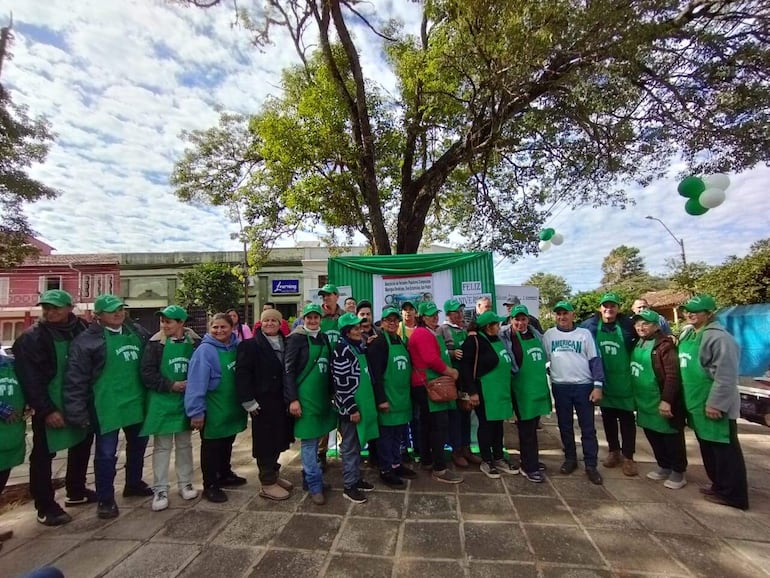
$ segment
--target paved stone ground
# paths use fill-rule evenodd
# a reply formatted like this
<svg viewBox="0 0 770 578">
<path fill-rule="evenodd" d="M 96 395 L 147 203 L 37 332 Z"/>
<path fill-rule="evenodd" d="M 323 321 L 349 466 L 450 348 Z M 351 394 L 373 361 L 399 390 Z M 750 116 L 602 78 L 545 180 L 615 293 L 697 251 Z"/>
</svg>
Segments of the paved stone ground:
<svg viewBox="0 0 770 578">
<path fill-rule="evenodd" d="M 749 472 L 751 511 L 744 512 L 704 502 L 697 488 L 707 482 L 694 438 L 688 437 L 690 485 L 676 492 L 643 477 L 655 465 L 641 430 L 638 434 L 640 477 L 627 479 L 620 471 L 601 468 L 606 485 L 592 486 L 580 471 L 568 477 L 557 473 L 562 455 L 554 416 L 540 434 L 543 461 L 548 465 L 548 481 L 537 486 L 516 475 L 493 481 L 477 471 L 464 472 L 466 482 L 456 487 L 433 482 L 424 471 L 404 492 L 384 489 L 371 469 L 364 475 L 377 486 L 366 504 L 356 505 L 342 498 L 340 463 L 331 462 L 327 478 L 333 486 L 326 506 L 314 506 L 299 488 L 286 502 L 270 502 L 258 497 L 256 469 L 250 454 L 250 432 L 245 432 L 237 438 L 233 461 L 238 472 L 250 480 L 244 488 L 226 491 L 231 499 L 223 505 L 199 500 L 185 502 L 173 491 L 169 510 L 152 513 L 149 498 L 117 499 L 122 513 L 116 520 L 98 520 L 94 506 L 69 509 L 75 521 L 61 528 L 46 528 L 36 523 L 31 503 L 0 515 L 0 529 L 12 528 L 16 535 L 0 550 L 0 577 L 14 577 L 48 562 L 58 566 L 68 578 L 109 577 L 254 577 L 355 576 L 378 577 L 432 575 L 467 576 L 572 576 L 761 576 L 770 574 L 770 429 L 748 424 L 739 426 Z M 284 454 L 285 475 L 299 486 L 301 469 L 295 450 Z M 506 425 L 506 446 L 517 448 L 515 426 Z M 150 459 L 146 459 L 145 480 L 151 481 Z M 27 475 L 20 467 L 11 482 Z"/>
</svg>

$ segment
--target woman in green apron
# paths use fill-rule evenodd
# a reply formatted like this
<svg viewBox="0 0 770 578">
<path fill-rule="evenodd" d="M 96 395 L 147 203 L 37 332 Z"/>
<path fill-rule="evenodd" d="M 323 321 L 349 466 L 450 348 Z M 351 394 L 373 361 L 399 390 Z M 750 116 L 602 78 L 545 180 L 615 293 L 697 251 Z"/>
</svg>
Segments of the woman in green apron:
<svg viewBox="0 0 770 578">
<path fill-rule="evenodd" d="M 637 410 L 637 424 L 642 427 L 649 442 L 659 468 L 647 473 L 647 478 L 654 480 L 665 480 L 663 485 L 670 489 L 680 489 L 686 485 L 685 473 L 687 466 L 686 450 L 684 434 L 684 406 L 682 402 L 681 381 L 677 348 L 673 341 L 661 332 L 658 313 L 650 309 L 644 309 L 634 316 L 634 326 L 639 338 L 631 355 L 630 367 L 633 391 Z"/>
<path fill-rule="evenodd" d="M 232 448 L 236 435 L 246 429 L 247 414 L 237 399 L 234 375 L 238 340 L 233 331 L 233 322 L 226 313 L 218 313 L 213 316 L 209 326 L 209 331 L 191 357 L 188 370 L 184 401 L 186 414 L 190 418 L 191 426 L 201 432 L 201 449 L 200 457 L 204 488 L 203 494 L 206 499 L 213 502 L 225 502 L 229 498 L 221 488 L 246 484 L 246 479 L 237 475 L 232 471 L 231 460 Z"/>
<path fill-rule="evenodd" d="M 344 496 L 355 503 L 367 502 L 364 492 L 374 489 L 373 485 L 362 479 L 360 473 L 360 457 L 361 445 L 379 437 L 378 415 L 362 337 L 361 318 L 351 313 L 346 313 L 340 316 L 338 323 L 340 337 L 332 355 L 331 372 L 334 391 L 334 402 L 340 417 L 339 427 L 342 438 L 340 448 L 343 468 Z"/>
<path fill-rule="evenodd" d="M 539 337 L 530 326 L 530 320 L 527 306 L 517 305 L 510 310 L 511 325 L 509 334 L 507 328 L 501 329 L 501 339 L 505 342 L 510 341 L 512 357 L 518 370 L 513 377 L 514 406 L 517 414 L 517 427 L 519 435 L 521 462 L 521 474 L 531 482 L 542 483 L 545 479 L 539 460 L 539 448 L 537 436 L 538 421 L 540 416 L 550 414 L 552 409 L 551 398 L 546 371 L 546 353 Z"/>
<path fill-rule="evenodd" d="M 145 347 L 141 368 L 142 380 L 148 390 L 146 415 L 141 435 L 153 435 L 153 484 L 154 498 L 152 504 L 152 511 L 161 511 L 168 507 L 168 493 L 169 487 L 168 474 L 172 445 L 175 449 L 175 468 L 179 494 L 185 500 L 192 500 L 199 494 L 192 486 L 193 459 L 190 424 L 184 410 L 184 393 L 187 383 L 187 370 L 191 356 L 201 340 L 197 334 L 184 326 L 188 316 L 185 309 L 176 305 L 170 305 L 155 314 L 160 317 L 160 331 L 152 336 Z"/>
<path fill-rule="evenodd" d="M 417 473 L 402 464 L 401 442 L 406 432 L 406 427 L 412 416 L 412 406 L 410 392 L 411 363 L 406 347 L 397 333 L 401 316 L 398 309 L 393 306 L 383 309 L 381 323 L 382 333 L 367 346 L 366 354 L 379 413 L 380 436 L 378 440 L 378 450 L 380 478 L 389 487 L 400 489 L 405 487 L 404 479 L 415 479 Z"/>
<path fill-rule="evenodd" d="M 310 492 L 312 502 L 317 505 L 325 504 L 323 473 L 318 457 L 320 440 L 328 438 L 328 434 L 337 426 L 337 417 L 332 402 L 332 392 L 330 372 L 331 347 L 327 335 L 321 330 L 322 308 L 316 304 L 307 304 L 302 311 L 303 324 L 297 327 L 287 338 L 284 362 L 283 392 L 284 400 L 289 405 L 289 413 L 294 419 L 294 436 L 300 439 L 303 487 Z"/>
<path fill-rule="evenodd" d="M 708 295 L 696 295 L 683 306 L 692 329 L 682 333 L 679 345 L 680 368 L 688 423 L 696 433 L 706 473 L 711 481 L 711 486 L 700 489 L 708 501 L 745 510 L 749 508 L 746 468 L 737 433 L 736 421 L 740 414 L 740 395 L 738 389 L 739 348 L 733 337 L 713 318 L 716 307 L 714 299 Z"/>
<path fill-rule="evenodd" d="M 13 360 L 6 356 L 0 356 L 0 493 L 2 493 L 10 474 L 12 468 L 24 462 L 26 447 L 25 441 L 26 421 L 24 414 L 25 402 L 20 385 L 15 372 Z"/>
<path fill-rule="evenodd" d="M 478 332 L 464 341 L 460 378 L 461 389 L 470 395 L 472 404 L 478 403 L 475 408 L 479 423 L 478 430 L 478 439 L 481 457 L 483 462 L 480 466 L 481 471 L 491 478 L 500 478 L 502 473 L 514 475 L 519 472 L 518 467 L 511 465 L 503 454 L 503 422 L 513 416 L 512 377 L 512 360 L 499 336 L 500 323 L 505 320 L 492 311 L 486 311 L 477 317 L 476 322 Z"/>
</svg>

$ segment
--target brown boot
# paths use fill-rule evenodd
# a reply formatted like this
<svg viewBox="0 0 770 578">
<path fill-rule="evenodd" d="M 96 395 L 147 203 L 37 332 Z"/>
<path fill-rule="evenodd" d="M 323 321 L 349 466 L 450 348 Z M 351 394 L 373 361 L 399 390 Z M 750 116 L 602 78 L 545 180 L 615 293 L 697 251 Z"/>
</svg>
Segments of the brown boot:
<svg viewBox="0 0 770 578">
<path fill-rule="evenodd" d="M 638 475 L 637 465 L 633 459 L 623 458 L 622 471 L 625 476 L 632 477 Z"/>
<path fill-rule="evenodd" d="M 610 451 L 607 458 L 603 463 L 603 466 L 607 468 L 614 468 L 622 464 L 622 460 L 621 453 L 618 449 L 614 451 Z"/>
<path fill-rule="evenodd" d="M 263 485 L 261 491 L 259 492 L 259 496 L 269 500 L 280 501 L 288 499 L 290 497 L 290 493 L 276 483 L 271 485 Z"/>
<path fill-rule="evenodd" d="M 460 450 L 463 456 L 469 464 L 477 465 L 481 464 L 483 460 L 477 455 L 473 454 L 469 446 L 464 446 L 460 448 Z"/>
<path fill-rule="evenodd" d="M 451 455 L 452 460 L 454 464 L 458 467 L 462 468 L 466 468 L 469 466 L 469 462 L 467 460 L 460 451 L 453 451 Z"/>
</svg>

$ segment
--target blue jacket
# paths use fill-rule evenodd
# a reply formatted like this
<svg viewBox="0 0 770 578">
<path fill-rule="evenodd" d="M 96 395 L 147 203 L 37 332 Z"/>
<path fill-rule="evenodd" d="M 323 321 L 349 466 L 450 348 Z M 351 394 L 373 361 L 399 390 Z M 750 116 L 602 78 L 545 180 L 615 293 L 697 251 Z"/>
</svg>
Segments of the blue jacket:
<svg viewBox="0 0 770 578">
<path fill-rule="evenodd" d="M 200 345 L 193 354 L 188 365 L 187 384 L 184 400 L 186 415 L 191 418 L 203 417 L 206 410 L 206 395 L 208 391 L 214 390 L 218 387 L 221 377 L 221 367 L 219 357 L 220 351 L 235 351 L 239 341 L 234 332 L 228 344 L 222 343 L 209 334 L 204 335 Z"/>
<path fill-rule="evenodd" d="M 620 327 L 623 338 L 628 352 L 633 350 L 637 337 L 633 326 L 633 322 L 631 318 L 622 314 L 617 315 L 616 322 Z M 598 327 L 601 317 L 598 312 L 579 325 L 589 331 L 596 340 L 597 337 Z M 607 324 L 603 325 L 606 329 Z"/>
</svg>

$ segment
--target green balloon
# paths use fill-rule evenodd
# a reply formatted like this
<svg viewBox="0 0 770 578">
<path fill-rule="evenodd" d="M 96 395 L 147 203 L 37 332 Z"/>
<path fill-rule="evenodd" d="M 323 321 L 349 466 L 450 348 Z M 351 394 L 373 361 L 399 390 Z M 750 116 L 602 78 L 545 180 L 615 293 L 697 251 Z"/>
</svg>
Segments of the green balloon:
<svg viewBox="0 0 770 578">
<path fill-rule="evenodd" d="M 539 234 L 539 236 L 540 240 L 544 241 L 548 241 L 552 238 L 556 231 L 552 228 L 547 228 L 542 230 Z"/>
<path fill-rule="evenodd" d="M 694 176 L 689 176 L 681 181 L 678 186 L 678 194 L 687 198 L 696 198 L 700 193 L 704 191 L 706 187 L 704 182 L 701 178 Z"/>
<path fill-rule="evenodd" d="M 703 206 L 699 203 L 697 198 L 690 198 L 685 205 L 685 210 L 689 215 L 697 216 L 705 214 L 709 209 Z"/>
</svg>

